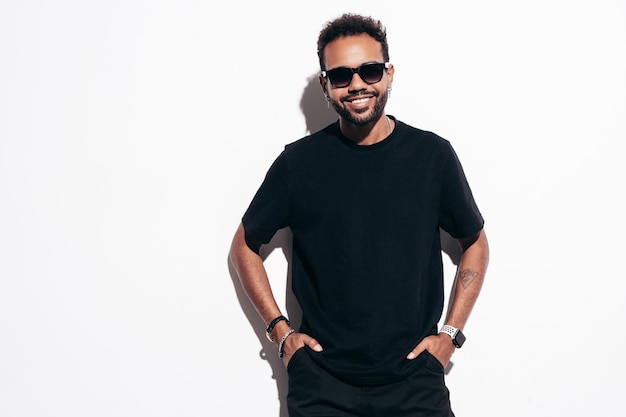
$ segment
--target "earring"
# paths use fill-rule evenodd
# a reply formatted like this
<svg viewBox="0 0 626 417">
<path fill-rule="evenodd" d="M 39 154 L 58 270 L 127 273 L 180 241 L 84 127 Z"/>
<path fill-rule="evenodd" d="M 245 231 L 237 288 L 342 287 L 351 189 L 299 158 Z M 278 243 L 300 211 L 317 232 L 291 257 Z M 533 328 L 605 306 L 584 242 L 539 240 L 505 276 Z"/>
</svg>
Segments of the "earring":
<svg viewBox="0 0 626 417">
<path fill-rule="evenodd" d="M 388 98 L 392 97 L 391 96 L 391 94 L 392 88 L 388 88 Z"/>
<path fill-rule="evenodd" d="M 329 96 L 325 96 L 326 98 L 327 104 L 327 108 L 330 109 L 330 98 Z"/>
</svg>

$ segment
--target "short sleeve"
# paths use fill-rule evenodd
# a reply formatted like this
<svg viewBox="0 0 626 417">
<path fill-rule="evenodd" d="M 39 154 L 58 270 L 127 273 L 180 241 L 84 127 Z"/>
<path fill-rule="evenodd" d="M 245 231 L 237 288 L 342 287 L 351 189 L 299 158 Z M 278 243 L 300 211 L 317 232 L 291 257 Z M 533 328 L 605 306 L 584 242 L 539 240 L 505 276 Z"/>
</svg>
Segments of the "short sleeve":
<svg viewBox="0 0 626 417">
<path fill-rule="evenodd" d="M 242 221 L 246 232 L 256 240 L 264 244 L 268 243 L 278 230 L 287 226 L 287 221 L 289 209 L 288 184 L 288 173 L 286 159 L 284 150 L 277 158 L 271 166 L 244 215 Z"/>
<path fill-rule="evenodd" d="M 460 162 L 456 153 L 450 145 L 449 153 L 444 163 L 442 175 L 442 185 L 440 201 L 440 227 L 455 238 L 461 238 L 470 236 L 478 232 L 483 228 L 484 220 L 478 208 Z"/>
</svg>

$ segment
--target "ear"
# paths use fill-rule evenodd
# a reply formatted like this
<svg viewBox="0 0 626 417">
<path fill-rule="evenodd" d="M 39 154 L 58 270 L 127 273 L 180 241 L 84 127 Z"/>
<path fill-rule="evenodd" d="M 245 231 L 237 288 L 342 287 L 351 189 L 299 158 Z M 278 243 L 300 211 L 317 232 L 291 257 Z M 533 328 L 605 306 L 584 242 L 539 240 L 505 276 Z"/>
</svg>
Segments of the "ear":
<svg viewBox="0 0 626 417">
<path fill-rule="evenodd" d="M 395 69 L 393 65 L 390 62 L 389 67 L 387 70 L 388 88 L 390 88 L 392 87 L 394 72 L 395 74 Z"/>
<path fill-rule="evenodd" d="M 327 79 L 325 78 L 320 74 L 318 77 L 319 82 L 323 92 L 326 97 L 330 96 L 329 95 L 328 89 L 327 86 Z"/>
</svg>

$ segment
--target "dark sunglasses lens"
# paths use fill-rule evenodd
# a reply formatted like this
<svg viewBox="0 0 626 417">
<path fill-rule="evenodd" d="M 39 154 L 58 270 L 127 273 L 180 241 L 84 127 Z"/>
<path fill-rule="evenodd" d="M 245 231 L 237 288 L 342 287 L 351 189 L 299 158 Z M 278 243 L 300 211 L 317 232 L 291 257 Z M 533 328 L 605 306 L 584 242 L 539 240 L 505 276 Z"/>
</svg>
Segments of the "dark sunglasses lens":
<svg viewBox="0 0 626 417">
<path fill-rule="evenodd" d="M 349 85 L 351 81 L 353 73 L 350 68 L 341 67 L 337 68 L 331 70 L 327 72 L 328 77 L 332 85 L 339 88 L 345 87 Z"/>
<path fill-rule="evenodd" d="M 332 85 L 338 88 L 346 87 L 351 83 L 354 71 L 356 71 L 364 82 L 368 84 L 373 84 L 379 82 L 382 78 L 385 66 L 385 64 L 379 63 L 372 63 L 370 64 L 364 64 L 355 70 L 345 67 L 340 67 L 327 71 L 327 75 Z"/>
<path fill-rule="evenodd" d="M 363 81 L 369 84 L 373 84 L 379 82 L 382 78 L 383 73 L 384 69 L 384 64 L 380 64 L 376 63 L 377 64 L 366 64 L 362 65 L 359 69 L 359 74 Z"/>
</svg>

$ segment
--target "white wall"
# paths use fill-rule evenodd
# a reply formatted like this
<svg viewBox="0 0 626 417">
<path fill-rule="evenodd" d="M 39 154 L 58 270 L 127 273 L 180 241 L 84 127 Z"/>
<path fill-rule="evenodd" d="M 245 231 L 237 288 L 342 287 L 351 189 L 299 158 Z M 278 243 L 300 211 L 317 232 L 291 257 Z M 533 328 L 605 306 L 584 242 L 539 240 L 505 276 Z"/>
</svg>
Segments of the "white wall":
<svg viewBox="0 0 626 417">
<path fill-rule="evenodd" d="M 371 14 L 387 24 L 396 78 L 388 112 L 404 121 L 451 139 L 461 158 L 485 218 L 493 255 L 484 291 L 466 329 L 468 344 L 454 356 L 448 379 L 457 416 L 483 415 L 548 417 L 619 414 L 625 387 L 623 265 L 626 175 L 623 146 L 626 135 L 626 4 L 618 1 L 435 2 L 319 1 L 226 2 L 217 6 L 202 1 L 27 1 L 0 2 L 0 416 L 284 416 L 285 372 L 263 334 L 263 326 L 241 292 L 226 259 L 231 236 L 270 163 L 284 145 L 333 118 L 313 80 L 317 70 L 315 41 L 322 24 L 345 10 Z M 295 315 L 286 287 L 288 234 L 279 235 L 266 259 L 279 299 Z"/>
</svg>

